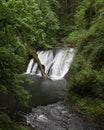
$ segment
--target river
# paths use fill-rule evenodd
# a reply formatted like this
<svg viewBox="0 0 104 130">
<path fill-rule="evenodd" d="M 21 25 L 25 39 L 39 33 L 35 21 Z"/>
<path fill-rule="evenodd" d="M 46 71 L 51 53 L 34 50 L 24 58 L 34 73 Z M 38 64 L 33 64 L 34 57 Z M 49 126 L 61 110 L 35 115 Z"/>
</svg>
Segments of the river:
<svg viewBox="0 0 104 130">
<path fill-rule="evenodd" d="M 30 75 L 29 77 L 33 80 L 33 83 L 31 85 L 27 86 L 27 88 L 33 96 L 31 97 L 30 104 L 31 111 L 27 114 L 25 115 L 27 123 L 27 125 L 31 126 L 31 130 L 104 130 L 104 126 L 103 125 L 99 125 L 91 122 L 88 122 L 82 118 L 80 114 L 76 113 L 74 110 L 70 109 L 69 108 L 67 104 L 66 104 L 64 100 L 66 95 L 66 86 L 67 82 L 65 79 L 53 81 L 47 78 L 44 78 L 37 76 Z"/>
</svg>

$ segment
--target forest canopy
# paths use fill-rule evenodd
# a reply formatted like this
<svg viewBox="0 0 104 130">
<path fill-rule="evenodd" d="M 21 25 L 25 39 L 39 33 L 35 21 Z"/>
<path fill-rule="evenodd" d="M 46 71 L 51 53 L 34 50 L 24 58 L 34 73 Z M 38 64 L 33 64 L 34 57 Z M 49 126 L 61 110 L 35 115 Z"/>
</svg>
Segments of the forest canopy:
<svg viewBox="0 0 104 130">
<path fill-rule="evenodd" d="M 59 22 L 56 14 L 54 11 L 53 6 L 54 4 L 57 10 L 58 6 L 58 1 L 56 5 L 54 0 L 54 2 L 48 0 L 0 0 L 0 94 L 3 95 L 12 94 L 17 101 L 21 104 L 27 106 L 30 95 L 25 89 L 22 85 L 24 82 L 28 82 L 28 78 L 26 78 L 26 76 L 20 73 L 24 73 L 25 68 L 27 59 L 28 59 L 29 51 L 30 47 L 35 53 L 35 50 L 43 48 L 48 49 L 46 48 L 50 48 L 53 46 L 51 45 L 55 43 L 55 35 L 57 31 L 59 28 Z M 5 115 L 1 115 L 0 118 L 0 123 L 1 121 L 4 125 L 1 126 L 2 129 L 5 129 L 5 123 L 7 123 L 10 128 L 8 126 L 7 130 L 9 130 L 13 128 L 16 129 L 24 129 L 21 127 L 18 128 L 12 124 L 9 118 Z"/>
<path fill-rule="evenodd" d="M 21 88 L 19 84 L 23 82 L 23 75 L 20 75 L 21 71 L 24 71 L 20 69 L 23 65 L 28 52 L 28 50 L 31 46 L 35 50 L 42 48 L 50 48 L 52 43 L 55 39 L 55 32 L 59 27 L 59 23 L 57 18 L 55 12 L 52 11 L 51 2 L 47 0 L 42 1 L 40 0 L 37 1 L 33 0 L 9 0 L 7 1 L 3 0 L 1 1 L 0 2 L 0 74 L 1 72 L 0 80 L 1 78 L 0 87 L 0 91 L 4 93 L 7 93 L 7 91 L 11 91 L 18 96 L 21 100 L 21 101 L 26 99 L 26 101 L 29 97 L 27 92 Z M 23 94 L 25 96 L 22 96 L 22 92 Z"/>
<path fill-rule="evenodd" d="M 74 99 L 74 103 L 75 103 L 83 110 L 91 114 L 99 115 L 100 116 L 104 115 L 104 66 L 104 17 L 104 0 L 83 0 L 81 4 L 79 5 L 75 15 L 75 23 L 74 30 L 67 38 L 67 39 L 70 43 L 74 43 L 77 48 L 77 52 L 76 57 L 72 66 L 70 75 L 69 84 L 69 95 L 73 95 L 68 97 L 70 98 Z M 89 104 L 89 106 L 86 105 Z"/>
<path fill-rule="evenodd" d="M 61 45 L 66 47 L 73 46 L 77 50 L 75 59 L 72 65 L 71 70 L 68 76 L 68 100 L 79 107 L 82 110 L 90 114 L 96 114 L 94 115 L 104 116 L 104 56 L 104 0 L 0 0 L 0 94 L 5 94 L 12 93 L 17 100 L 22 104 L 26 106 L 31 95 L 24 88 L 21 84 L 29 80 L 24 74 L 20 74 L 24 72 L 28 57 L 29 57 L 29 51 L 30 47 L 34 52 L 41 49 L 49 49 L 55 46 Z M 0 114 L 0 122 L 6 123 L 12 126 L 6 129 L 9 130 L 13 127 L 14 129 L 18 130 L 17 126 L 13 126 L 8 116 Z M 25 129 L 20 126 L 19 130 Z M 2 129 L 0 128 L 2 130 L 5 125 L 2 125 Z M 89 106 L 86 104 L 90 104 Z"/>
</svg>

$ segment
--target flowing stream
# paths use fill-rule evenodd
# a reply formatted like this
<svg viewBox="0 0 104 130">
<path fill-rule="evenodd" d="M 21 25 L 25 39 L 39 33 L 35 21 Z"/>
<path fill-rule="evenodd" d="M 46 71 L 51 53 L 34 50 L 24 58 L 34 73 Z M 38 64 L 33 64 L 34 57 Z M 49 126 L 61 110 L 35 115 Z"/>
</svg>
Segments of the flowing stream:
<svg viewBox="0 0 104 130">
<path fill-rule="evenodd" d="M 38 51 L 37 53 L 40 60 L 45 69 L 45 73 L 46 73 L 48 78 L 42 78 L 41 75 L 38 65 L 33 58 L 30 61 L 27 67 L 26 74 L 28 74 L 31 79 L 33 80 L 33 84 L 26 88 L 31 92 L 32 96 L 29 107 L 32 108 L 32 112 L 26 115 L 27 124 L 30 125 L 32 130 L 104 130 L 104 126 L 101 126 L 93 123 L 89 123 L 83 120 L 78 114 L 73 111 L 69 110 L 64 102 L 59 100 L 64 100 L 66 93 L 66 86 L 67 82 L 64 78 L 64 77 L 70 69 L 71 64 L 73 60 L 75 54 L 75 50 L 72 48 L 68 49 L 64 49 L 58 48 L 59 49 L 55 49 L 46 51 Z"/>
<path fill-rule="evenodd" d="M 94 123 L 89 123 L 81 118 L 78 114 L 73 111 L 70 110 L 70 112 L 64 102 L 57 102 L 59 103 L 52 104 L 45 106 L 39 106 L 36 108 L 32 108 L 32 112 L 27 115 L 26 116 L 27 122 L 32 128 L 32 130 L 104 130 L 104 126 L 102 125 L 98 125 Z"/>
<path fill-rule="evenodd" d="M 32 96 L 30 99 L 29 105 L 29 109 L 28 114 L 25 115 L 26 120 L 27 124 L 31 126 L 30 130 L 104 130 L 104 126 L 103 125 L 101 126 L 93 123 L 89 123 L 85 121 L 80 117 L 74 111 L 70 111 L 65 104 L 63 100 L 65 99 L 66 93 L 66 88 L 67 82 L 64 78 L 68 71 L 70 72 L 70 67 L 73 60 L 75 54 L 75 50 L 73 48 L 67 49 L 56 48 L 52 50 L 42 51 L 38 51 L 37 53 L 39 58 L 41 62 L 44 66 L 47 77 L 43 78 L 42 79 L 41 73 L 37 64 L 33 58 L 31 59 L 30 60 L 29 64 L 28 64 L 26 72 L 25 72 L 33 82 L 30 84 L 24 84 L 24 87 L 29 91 Z M 0 102 L 0 106 L 1 105 L 8 109 L 12 111 L 15 110 L 19 111 L 17 110 L 25 111 L 25 110 L 21 108 L 13 97 L 14 96 L 10 94 L 4 97 L 1 96 Z"/>
<path fill-rule="evenodd" d="M 29 103 L 29 108 L 36 107 L 40 105 L 46 105 L 57 102 L 57 101 L 62 100 L 65 98 L 66 92 L 66 81 L 65 79 L 57 80 L 53 81 L 47 78 L 43 78 L 39 76 L 33 75 L 29 75 L 29 77 L 33 82 L 29 85 L 26 86 L 25 84 L 25 88 L 30 92 L 32 96 Z"/>
</svg>

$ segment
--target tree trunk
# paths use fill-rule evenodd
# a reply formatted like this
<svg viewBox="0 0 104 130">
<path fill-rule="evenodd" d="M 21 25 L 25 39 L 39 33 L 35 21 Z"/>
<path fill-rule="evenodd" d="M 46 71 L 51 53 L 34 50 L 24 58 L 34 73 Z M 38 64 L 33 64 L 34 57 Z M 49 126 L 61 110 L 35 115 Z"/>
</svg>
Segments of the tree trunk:
<svg viewBox="0 0 104 130">
<path fill-rule="evenodd" d="M 44 68 L 41 63 L 35 50 L 30 49 L 29 51 L 29 55 L 30 53 L 36 61 L 41 71 L 42 77 L 45 77 L 46 74 Z"/>
</svg>

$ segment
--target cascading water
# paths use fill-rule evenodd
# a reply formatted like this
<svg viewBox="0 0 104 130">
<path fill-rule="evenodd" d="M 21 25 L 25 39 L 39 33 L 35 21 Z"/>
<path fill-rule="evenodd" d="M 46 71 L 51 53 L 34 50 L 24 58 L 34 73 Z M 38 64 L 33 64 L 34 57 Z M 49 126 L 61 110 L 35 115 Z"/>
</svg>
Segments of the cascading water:
<svg viewBox="0 0 104 130">
<path fill-rule="evenodd" d="M 47 77 L 53 80 L 57 80 L 63 78 L 70 68 L 70 66 L 73 60 L 75 52 L 73 48 L 67 49 L 63 49 L 59 48 L 57 49 L 45 51 L 39 51 L 37 52 L 38 56 L 38 58 L 39 58 L 42 65 L 44 65 L 45 69 L 45 74 L 46 72 Z M 35 62 L 33 58 L 32 58 L 29 63 L 27 69 L 26 74 L 33 74 L 41 76 L 41 73 L 37 63 Z"/>
<path fill-rule="evenodd" d="M 31 73 L 31 69 L 34 62 L 34 59 L 32 58 L 29 63 L 27 69 L 26 74 L 27 74 Z"/>
</svg>

